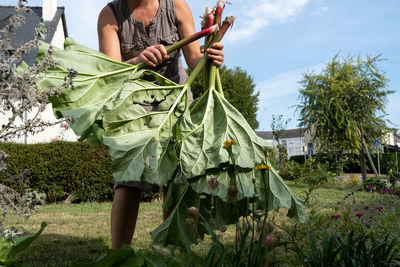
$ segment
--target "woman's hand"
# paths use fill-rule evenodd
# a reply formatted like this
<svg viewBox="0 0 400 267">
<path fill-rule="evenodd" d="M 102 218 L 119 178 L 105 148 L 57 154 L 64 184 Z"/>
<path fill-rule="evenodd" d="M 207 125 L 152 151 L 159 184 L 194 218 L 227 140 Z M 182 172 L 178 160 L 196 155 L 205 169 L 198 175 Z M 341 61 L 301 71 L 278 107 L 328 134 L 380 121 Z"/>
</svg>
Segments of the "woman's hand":
<svg viewBox="0 0 400 267">
<path fill-rule="evenodd" d="M 220 66 L 223 64 L 224 60 L 224 52 L 223 47 L 224 49 L 224 44 L 219 42 L 215 42 L 211 47 L 207 49 L 208 57 L 213 60 L 213 62 L 216 66 Z M 204 48 L 203 49 L 204 51 Z"/>
<path fill-rule="evenodd" d="M 160 44 L 148 47 L 139 54 L 139 56 L 133 59 L 132 62 L 127 62 L 135 65 L 141 63 L 139 62 L 143 62 L 145 63 L 151 67 L 155 67 L 157 65 L 161 63 L 165 60 L 169 59 L 169 56 L 164 46 Z"/>
</svg>

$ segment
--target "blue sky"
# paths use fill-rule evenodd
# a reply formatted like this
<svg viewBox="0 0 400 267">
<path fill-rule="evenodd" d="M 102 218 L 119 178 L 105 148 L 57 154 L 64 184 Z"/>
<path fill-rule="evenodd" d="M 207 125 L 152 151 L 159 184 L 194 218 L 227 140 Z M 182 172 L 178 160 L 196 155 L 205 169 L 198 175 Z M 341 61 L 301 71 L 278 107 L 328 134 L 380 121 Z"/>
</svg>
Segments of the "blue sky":
<svg viewBox="0 0 400 267">
<path fill-rule="evenodd" d="M 298 124 L 295 105 L 299 104 L 298 96 L 299 84 L 303 73 L 313 70 L 318 73 L 333 56 L 339 52 L 341 56 L 354 55 L 376 55 L 381 54 L 384 59 L 379 65 L 389 80 L 389 89 L 397 91 L 390 95 L 386 110 L 388 119 L 394 123 L 396 128 L 400 127 L 400 14 L 400 0 L 394 0 L 273 0 L 258 0 L 248 1 L 230 0 L 231 5 L 227 5 L 224 15 L 236 15 L 235 26 L 226 34 L 225 45 L 225 64 L 230 68 L 238 66 L 245 70 L 253 79 L 260 94 L 257 118 L 260 124 L 259 130 L 270 130 L 270 126 L 272 115 L 283 114 L 285 119 L 290 119 L 289 128 L 295 128 Z M 58 0 L 58 6 L 65 6 L 66 17 L 69 36 L 84 45 L 97 49 L 97 39 L 96 26 L 98 13 L 110 0 Z M 187 0 L 194 16 L 197 29 L 200 29 L 200 18 L 206 5 L 213 6 L 216 1 Z M 29 4 L 35 6 L 41 5 L 41 0 L 28 0 Z M 17 0 L 2 0 L 1 4 L 14 5 Z"/>
</svg>

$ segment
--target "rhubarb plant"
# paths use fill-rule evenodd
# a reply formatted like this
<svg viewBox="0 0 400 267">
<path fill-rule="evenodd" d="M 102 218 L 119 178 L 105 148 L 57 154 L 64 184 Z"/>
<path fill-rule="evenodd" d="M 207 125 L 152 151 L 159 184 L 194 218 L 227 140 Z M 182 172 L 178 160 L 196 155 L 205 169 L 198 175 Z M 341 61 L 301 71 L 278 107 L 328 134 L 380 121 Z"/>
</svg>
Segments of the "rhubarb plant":
<svg viewBox="0 0 400 267">
<path fill-rule="evenodd" d="M 261 181 L 255 173 L 254 167 L 266 162 L 268 143 L 256 135 L 243 116 L 225 99 L 218 69 L 205 54 L 184 85 L 179 85 L 156 73 L 143 64 L 132 65 L 112 60 L 103 54 L 78 44 L 71 39 L 66 39 L 64 50 L 55 49 L 53 56 L 58 65 L 42 75 L 38 88 L 43 89 L 59 85 L 67 74 L 73 78 L 73 88 L 66 89 L 59 95 L 50 99 L 57 118 L 69 118 L 71 127 L 80 138 L 94 144 L 107 144 L 112 159 L 115 181 L 143 181 L 160 186 L 171 184 L 164 206 L 172 212 L 168 219 L 152 232 L 153 243 L 184 245 L 190 250 L 190 245 L 207 232 L 200 222 L 210 225 L 214 229 L 237 221 L 239 217 L 248 214 L 248 200 L 273 201 L 267 208 L 275 210 L 286 206 L 290 211 L 288 215 L 297 221 L 303 221 L 305 217 L 304 206 L 290 191 L 273 169 L 269 179 L 269 195 L 267 199 L 257 194 L 255 185 L 260 186 Z M 221 39 L 236 18 L 228 17 L 221 23 L 221 15 L 226 1 L 218 0 L 216 12 L 210 10 L 202 31 L 167 48 L 168 53 L 198 38 L 206 36 L 205 49 Z M 206 81 L 203 95 L 189 106 L 188 99 L 188 89 L 201 71 L 205 72 Z M 39 52 L 38 61 L 49 47 L 42 42 Z M 198 215 L 188 214 L 187 209 L 192 207 L 198 210 Z M 152 105 L 156 110 L 148 110 L 143 105 Z M 148 77 L 152 77 L 155 82 L 148 81 Z"/>
</svg>

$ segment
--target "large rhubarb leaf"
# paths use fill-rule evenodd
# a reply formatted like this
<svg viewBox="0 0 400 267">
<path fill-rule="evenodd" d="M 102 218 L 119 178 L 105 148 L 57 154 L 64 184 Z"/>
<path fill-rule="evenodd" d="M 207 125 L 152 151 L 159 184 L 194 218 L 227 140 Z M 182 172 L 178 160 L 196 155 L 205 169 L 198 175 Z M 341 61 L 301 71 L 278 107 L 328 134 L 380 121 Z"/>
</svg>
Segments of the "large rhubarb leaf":
<svg viewBox="0 0 400 267">
<path fill-rule="evenodd" d="M 269 210 L 278 211 L 282 206 L 288 209 L 287 215 L 295 221 L 298 222 L 304 222 L 306 219 L 306 211 L 304 206 L 303 201 L 293 194 L 289 187 L 285 184 L 283 180 L 275 169 L 269 166 L 269 170 L 265 171 L 256 171 L 256 187 L 258 191 L 257 194 L 259 201 L 258 203 L 261 209 L 265 207 L 269 212 Z"/>
<path fill-rule="evenodd" d="M 62 91 L 60 95 L 50 99 L 57 117 L 68 117 L 72 119 L 71 127 L 77 135 L 81 136 L 81 140 L 86 139 L 91 143 L 99 143 L 104 139 L 104 143 L 109 146 L 111 156 L 113 161 L 114 177 L 116 181 L 136 181 L 145 180 L 152 184 L 163 185 L 170 179 L 178 163 L 175 151 L 171 140 L 173 136 L 177 117 L 181 115 L 187 107 L 187 87 L 176 84 L 154 72 L 130 65 L 112 60 L 96 51 L 77 44 L 68 38 L 65 43 L 65 50 L 55 49 L 53 56 L 54 60 L 58 62 L 57 68 L 51 69 L 41 77 L 38 88 L 44 88 L 57 86 L 64 82 L 64 78 L 73 68 L 77 74 L 73 81 L 74 87 Z M 39 61 L 48 49 L 48 44 L 42 43 L 40 47 Z M 145 77 L 153 79 L 158 84 L 141 79 Z"/>
<path fill-rule="evenodd" d="M 105 104 L 111 102 L 118 94 L 123 84 L 137 67 L 120 62 L 114 61 L 101 53 L 86 47 L 76 44 L 72 39 L 67 38 L 64 44 L 65 50 L 54 48 L 53 58 L 57 63 L 57 67 L 42 75 L 38 85 L 39 88 L 46 88 L 55 87 L 61 85 L 72 69 L 77 72 L 77 76 L 73 80 L 74 87 L 62 91 L 61 94 L 50 99 L 55 113 L 58 118 L 65 117 L 70 117 L 73 121 L 70 126 L 78 136 L 82 136 L 95 121 L 99 119 L 99 112 Z M 39 48 L 38 60 L 42 59 L 49 48 L 48 44 L 41 42 Z"/>
<path fill-rule="evenodd" d="M 206 223 L 214 229 L 218 229 L 223 226 L 237 222 L 240 216 L 244 216 L 249 214 L 247 200 L 239 201 L 235 203 L 227 203 L 219 198 L 204 194 L 199 194 L 194 191 L 189 184 L 171 184 L 164 204 L 164 208 L 171 211 L 170 216 L 151 233 L 153 244 L 158 244 L 165 245 L 172 244 L 184 247 L 188 247 L 192 243 L 194 243 L 208 233 L 206 228 L 200 222 Z M 194 216 L 186 210 L 191 207 L 196 207 L 199 212 L 199 216 Z"/>
<path fill-rule="evenodd" d="M 268 205 L 267 209 L 277 211 L 282 207 L 289 209 L 288 216 L 297 222 L 301 222 L 305 220 L 306 217 L 305 208 L 302 201 L 295 195 L 294 195 L 275 169 L 270 166 L 270 169 L 265 176 L 262 176 L 260 171 L 250 170 L 237 170 L 235 177 L 236 179 L 234 183 L 238 189 L 237 201 L 246 198 L 257 197 L 260 208 L 265 204 L 266 195 L 268 200 Z M 198 193 L 206 193 L 213 196 L 217 196 L 226 202 L 229 201 L 227 190 L 230 184 L 232 184 L 231 174 L 230 176 L 228 171 L 213 171 L 207 171 L 207 175 L 201 177 L 191 183 L 192 188 Z M 210 184 L 212 179 L 216 179 L 218 182 L 218 186 L 214 188 Z M 254 187 L 257 187 L 257 194 L 254 194 Z M 254 186 L 253 179 L 257 182 Z"/>
<path fill-rule="evenodd" d="M 227 202 L 229 201 L 227 192 L 230 185 L 235 184 L 238 189 L 238 194 L 236 200 L 240 200 L 244 198 L 250 198 L 255 196 L 254 191 L 254 184 L 251 182 L 254 178 L 254 169 L 240 169 L 236 171 L 236 175 L 224 168 L 223 170 L 215 169 L 207 170 L 207 174 L 191 182 L 192 189 L 199 193 L 205 193 L 213 196 L 217 196 L 221 199 Z M 216 180 L 218 184 L 217 186 L 210 186 Z"/>
<path fill-rule="evenodd" d="M 137 79 L 126 82 L 123 88 L 113 102 L 105 106 L 102 113 L 103 121 L 103 126 L 107 134 L 104 138 L 104 143 L 108 146 L 113 163 L 114 175 L 115 181 L 139 181 L 143 179 L 151 184 L 164 185 L 170 179 L 178 164 L 175 150 L 171 141 L 174 135 L 174 130 L 177 119 L 177 115 L 181 114 L 186 107 L 184 99 L 186 88 L 171 83 L 169 86 L 157 86 L 152 83 Z M 143 103 L 147 103 L 151 101 L 157 106 L 157 110 L 153 111 L 148 111 L 139 104 L 134 103 L 139 100 Z M 168 80 L 164 80 L 161 84 L 168 84 Z M 158 80 L 162 80 L 160 76 Z"/>
<path fill-rule="evenodd" d="M 185 113 L 179 124 L 181 148 L 179 153 L 180 165 L 180 171 L 183 177 L 187 179 L 206 174 L 206 170 L 217 168 L 233 160 L 233 163 L 241 168 L 251 168 L 265 161 L 266 157 L 266 148 L 269 144 L 267 141 L 257 136 L 254 131 L 248 124 L 245 118 L 219 93 L 215 89 L 211 89 L 190 107 L 190 112 Z M 223 148 L 224 142 L 228 140 L 234 140 L 237 144 L 232 147 L 232 153 L 233 159 L 229 155 L 228 151 Z"/>
</svg>

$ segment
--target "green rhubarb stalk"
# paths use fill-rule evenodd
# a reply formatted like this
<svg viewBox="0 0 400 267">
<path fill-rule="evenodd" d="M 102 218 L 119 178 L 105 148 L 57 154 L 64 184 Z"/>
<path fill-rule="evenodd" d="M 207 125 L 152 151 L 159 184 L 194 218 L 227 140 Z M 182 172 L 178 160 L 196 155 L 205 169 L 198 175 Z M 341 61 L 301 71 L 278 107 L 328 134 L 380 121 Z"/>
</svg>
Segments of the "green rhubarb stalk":
<svg viewBox="0 0 400 267">
<path fill-rule="evenodd" d="M 221 81 L 218 68 L 214 65 L 215 64 L 210 63 L 211 65 L 208 80 L 208 84 L 205 83 L 206 87 L 204 88 L 211 88 L 211 85 L 213 85 L 212 89 L 215 89 L 215 83 L 217 84 L 217 88 L 219 93 L 223 95 L 224 95 Z M 227 30 L 233 25 L 235 19 L 234 15 L 229 17 L 225 18 L 218 32 L 214 34 L 214 37 L 210 46 L 214 43 L 216 42 L 220 42 L 224 36 Z"/>
<path fill-rule="evenodd" d="M 220 72 L 220 68 L 217 68 L 216 73 L 216 86 L 219 93 L 223 96 L 224 96 L 224 92 L 223 91 L 221 79 Z"/>
<path fill-rule="evenodd" d="M 168 112 L 164 119 L 161 123 L 158 129 L 159 130 L 161 130 L 162 126 L 163 126 L 170 116 L 175 110 L 176 107 L 184 95 L 186 95 L 189 88 L 194 81 L 202 70 L 207 60 L 208 55 L 206 53 L 199 62 L 196 67 L 193 71 L 184 85 L 183 88 L 181 92 L 177 97 L 177 99 L 171 107 Z"/>
<path fill-rule="evenodd" d="M 217 71 L 217 66 L 215 64 L 211 64 L 210 68 L 209 81 L 209 90 L 215 90 L 216 79 L 217 73 L 216 75 Z"/>
<path fill-rule="evenodd" d="M 202 24 L 206 27 L 208 27 L 214 25 L 214 10 L 206 5 Z M 208 88 L 209 80 L 209 74 L 211 62 L 207 61 L 204 68 L 203 74 L 203 78 L 204 88 Z M 214 34 L 212 34 L 207 36 L 204 40 L 204 50 L 206 50 L 209 46 L 212 41 Z"/>
</svg>

